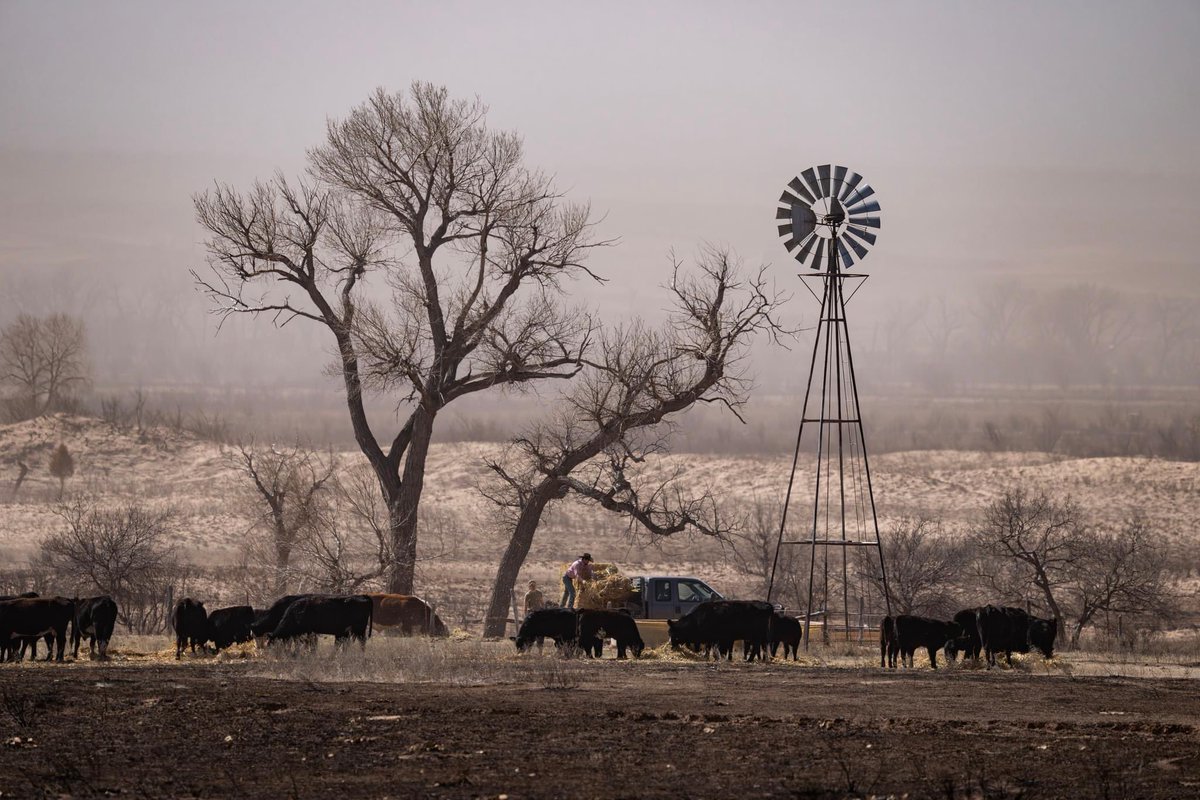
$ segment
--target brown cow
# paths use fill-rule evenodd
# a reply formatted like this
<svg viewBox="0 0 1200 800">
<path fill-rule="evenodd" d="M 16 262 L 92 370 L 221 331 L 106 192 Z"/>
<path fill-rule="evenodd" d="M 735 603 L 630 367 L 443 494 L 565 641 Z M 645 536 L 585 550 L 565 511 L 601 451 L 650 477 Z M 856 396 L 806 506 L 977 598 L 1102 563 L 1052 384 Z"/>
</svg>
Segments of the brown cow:
<svg viewBox="0 0 1200 800">
<path fill-rule="evenodd" d="M 430 605 L 418 597 L 399 594 L 377 593 L 367 593 L 372 600 L 374 615 L 373 623 L 376 627 L 389 628 L 399 628 L 402 635 L 406 636 L 419 635 L 429 635 L 441 637 L 449 636 L 449 630 Z"/>
</svg>

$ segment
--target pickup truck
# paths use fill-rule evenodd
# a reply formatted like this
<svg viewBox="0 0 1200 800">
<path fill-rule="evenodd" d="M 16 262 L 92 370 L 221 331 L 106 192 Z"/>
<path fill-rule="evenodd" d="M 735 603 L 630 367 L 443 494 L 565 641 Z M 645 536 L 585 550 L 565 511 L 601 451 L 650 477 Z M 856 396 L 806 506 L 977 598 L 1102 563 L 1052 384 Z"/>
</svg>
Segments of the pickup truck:
<svg viewBox="0 0 1200 800">
<path fill-rule="evenodd" d="M 657 620 L 677 619 L 695 608 L 699 603 L 710 600 L 720 600 L 724 597 L 699 578 L 681 576 L 631 577 L 634 592 L 624 605 L 636 619 Z"/>
</svg>

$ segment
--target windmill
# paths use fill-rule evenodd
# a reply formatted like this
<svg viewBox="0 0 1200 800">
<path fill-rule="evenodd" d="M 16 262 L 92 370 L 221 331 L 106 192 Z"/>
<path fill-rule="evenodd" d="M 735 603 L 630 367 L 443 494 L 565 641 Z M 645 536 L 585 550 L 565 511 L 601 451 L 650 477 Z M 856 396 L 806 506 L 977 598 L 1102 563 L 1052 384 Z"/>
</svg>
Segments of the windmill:
<svg viewBox="0 0 1200 800">
<path fill-rule="evenodd" d="M 840 571 L 842 623 L 848 636 L 851 629 L 850 574 L 851 551 L 866 548 L 868 560 L 877 560 L 885 610 L 890 616 L 891 608 L 846 315 L 846 305 L 867 275 L 850 271 L 852 265 L 866 257 L 880 230 L 880 205 L 860 175 L 842 166 L 824 165 L 808 169 L 790 181 L 779 199 L 776 216 L 778 232 L 792 257 L 814 271 L 800 276 L 821 307 L 794 454 L 768 588 L 768 601 L 774 594 L 781 550 L 786 547 L 806 548 L 808 557 L 807 605 L 804 626 L 805 649 L 809 646 L 812 619 L 821 615 L 823 635 L 827 640 L 832 624 L 830 584 L 831 570 L 836 585 Z M 796 487 L 802 447 L 806 442 L 817 453 L 813 471 L 804 488 Z M 792 513 L 793 525 L 788 525 L 794 494 L 811 487 L 812 505 Z M 860 632 L 865 587 L 858 587 Z M 814 595 L 819 586 L 821 608 L 814 610 Z M 820 296 L 812 289 L 820 284 Z"/>
</svg>

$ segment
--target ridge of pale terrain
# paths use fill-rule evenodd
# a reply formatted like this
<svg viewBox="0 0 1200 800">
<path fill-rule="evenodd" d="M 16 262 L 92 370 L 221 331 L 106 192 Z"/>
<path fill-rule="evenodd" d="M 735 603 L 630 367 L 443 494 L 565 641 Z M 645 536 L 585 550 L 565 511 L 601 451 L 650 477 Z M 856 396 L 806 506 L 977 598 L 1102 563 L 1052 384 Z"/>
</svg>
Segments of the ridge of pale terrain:
<svg viewBox="0 0 1200 800">
<path fill-rule="evenodd" d="M 0 560 L 17 565 L 35 553 L 41 539 L 64 524 L 55 513 L 59 482 L 47 472 L 50 455 L 60 442 L 66 443 L 75 461 L 75 474 L 66 484 L 66 500 L 87 493 L 106 503 L 136 502 L 173 505 L 183 512 L 175 542 L 183 557 L 204 565 L 238 564 L 251 524 L 246 498 L 247 486 L 228 457 L 228 448 L 167 428 L 122 429 L 96 419 L 60 414 L 0 427 Z M 1138 510 L 1177 547 L 1193 547 L 1200 524 L 1200 464 L 1144 458 L 1069 458 L 1054 454 L 920 451 L 880 454 L 870 461 L 881 530 L 902 516 L 941 516 L 949 532 L 966 531 L 988 502 L 1015 485 L 1073 497 L 1096 522 L 1114 524 Z M 425 485 L 424 508 L 438 524 L 440 556 L 425 567 L 429 579 L 480 588 L 489 583 L 507 539 L 501 520 L 477 487 L 491 478 L 483 459 L 501 455 L 502 447 L 493 444 L 455 443 L 432 446 Z M 630 570 L 668 569 L 712 576 L 730 574 L 724 545 L 690 535 L 655 543 L 630 532 L 622 520 L 590 506 L 567 500 L 548 511 L 523 574 L 556 585 L 559 566 L 586 548 L 600 560 L 620 563 Z M 755 501 L 777 507 L 784 495 L 791 458 L 780 456 L 721 456 L 687 453 L 649 459 L 641 470 L 647 479 L 675 473 L 685 485 L 709 488 L 724 508 L 747 511 Z M 814 476 L 812 462 L 801 460 L 794 497 L 806 508 Z M 23 487 L 13 496 L 19 460 L 30 468 Z M 357 452 L 338 454 L 343 466 L 361 462 Z"/>
</svg>

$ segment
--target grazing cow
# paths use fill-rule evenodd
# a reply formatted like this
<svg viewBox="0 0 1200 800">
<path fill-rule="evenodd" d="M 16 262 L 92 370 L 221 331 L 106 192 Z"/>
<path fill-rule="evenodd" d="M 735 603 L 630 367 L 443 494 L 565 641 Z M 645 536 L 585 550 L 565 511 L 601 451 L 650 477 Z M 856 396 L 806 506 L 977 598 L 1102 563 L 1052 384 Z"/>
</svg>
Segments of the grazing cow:
<svg viewBox="0 0 1200 800">
<path fill-rule="evenodd" d="M 251 627 L 255 638 L 265 637 L 277 628 L 288 608 L 291 604 L 300 599 L 315 595 L 307 594 L 297 594 L 293 595 L 286 595 L 278 599 L 265 611 L 257 612 Z"/>
<path fill-rule="evenodd" d="M 249 642 L 253 637 L 251 628 L 255 618 L 254 610 L 249 606 L 243 605 L 224 608 L 215 610 L 208 615 L 208 628 L 207 639 L 213 642 L 214 648 L 218 653 L 236 643 Z"/>
<path fill-rule="evenodd" d="M 783 658 L 786 662 L 790 648 L 793 659 L 798 661 L 798 649 L 803 637 L 803 626 L 798 618 L 780 612 L 776 612 L 772 628 L 770 651 L 772 659 L 776 656 L 779 645 L 783 645 L 784 654 Z"/>
<path fill-rule="evenodd" d="M 373 603 L 373 623 L 376 628 L 398 628 L 403 636 L 419 635 L 447 637 L 450 633 L 447 627 L 429 604 L 419 597 L 399 594 L 377 593 L 367 593 Z"/>
<path fill-rule="evenodd" d="M 18 639 L 0 646 L 0 661 L 4 661 L 9 655 L 10 648 L 14 651 L 19 650 L 19 655 L 13 653 L 15 660 L 23 660 L 27 647 L 32 647 L 32 658 L 36 660 L 36 652 L 38 637 Z M 40 595 L 33 591 L 15 595 L 0 595 L 0 602 L 17 599 L 36 598 Z M 53 633 L 45 636 L 47 647 L 53 646 Z"/>
<path fill-rule="evenodd" d="M 100 596 L 89 598 L 75 599 L 75 615 L 71 638 L 73 651 L 73 658 L 77 659 L 81 639 L 87 636 L 89 643 L 89 653 L 94 658 L 98 647 L 100 660 L 106 660 L 108 646 L 113 634 L 118 614 L 118 606 L 110 596 Z"/>
<path fill-rule="evenodd" d="M 900 651 L 899 644 L 895 630 L 895 618 L 891 616 L 885 616 L 882 621 L 880 631 L 880 642 L 881 668 L 895 668 L 897 664 L 897 657 Z"/>
<path fill-rule="evenodd" d="M 982 648 L 986 654 L 989 667 L 996 664 L 996 653 L 1003 652 L 1010 667 L 1012 652 L 1027 653 L 1036 648 L 1047 658 L 1052 658 L 1057 626 L 1057 620 L 1032 617 L 1022 609 L 1013 607 L 997 607 L 989 605 L 979 610 L 977 617 L 978 633 Z"/>
<path fill-rule="evenodd" d="M 901 666 L 914 667 L 913 661 L 915 650 L 921 646 L 927 650 L 932 669 L 937 669 L 936 653 L 961 633 L 957 623 L 910 615 L 900 615 L 894 618 L 894 633 L 900 657 Z"/>
<path fill-rule="evenodd" d="M 203 652 L 208 636 L 208 622 L 207 613 L 203 603 L 189 598 L 183 598 L 177 603 L 172 616 L 172 622 L 176 635 L 176 660 L 180 659 L 184 649 L 190 645 L 191 651 L 194 655 L 198 644 Z"/>
<path fill-rule="evenodd" d="M 365 595 L 336 596 L 310 595 L 296 600 L 289 605 L 275 630 L 268 635 L 269 642 L 294 640 L 298 638 L 309 638 L 314 648 L 316 635 L 333 635 L 335 639 L 335 652 L 343 646 L 348 638 L 357 639 L 365 651 L 366 640 L 372 633 L 373 604 L 371 598 Z"/>
<path fill-rule="evenodd" d="M 681 644 L 707 646 L 716 643 L 720 655 L 731 661 L 734 641 L 740 639 L 745 643 L 747 661 L 761 656 L 769 649 L 776 609 L 771 604 L 761 601 L 718 600 L 702 602 L 679 620 L 667 620 L 672 647 L 677 647 Z"/>
<path fill-rule="evenodd" d="M 578 611 L 578 640 L 585 652 L 596 657 L 601 657 L 604 638 L 612 638 L 617 643 L 618 659 L 625 659 L 627 649 L 631 649 L 635 658 L 639 658 L 645 646 L 633 617 L 628 612 L 586 609 Z"/>
<path fill-rule="evenodd" d="M 48 648 L 46 660 L 54 658 L 54 651 L 49 646 L 51 635 L 57 644 L 57 661 L 63 662 L 67 639 L 67 630 L 74 620 L 75 605 L 73 601 L 64 597 L 40 598 L 21 598 L 0 602 L 0 643 L 5 643 L 8 660 L 15 660 L 17 656 L 16 640 L 46 636 Z"/>
<path fill-rule="evenodd" d="M 981 651 L 981 642 L 979 637 L 977 616 L 980 608 L 961 610 L 953 616 L 953 621 L 960 626 L 961 634 L 945 646 L 945 654 L 948 661 L 952 663 L 956 660 L 958 654 L 963 653 L 964 657 L 977 661 Z"/>
<path fill-rule="evenodd" d="M 569 650 L 574 648 L 578 640 L 578 622 L 577 613 L 574 609 L 560 608 L 546 608 L 533 611 L 526 615 L 518 631 L 515 641 L 516 648 L 522 652 L 528 650 L 535 642 L 545 638 L 551 638 L 560 649 Z"/>
</svg>

